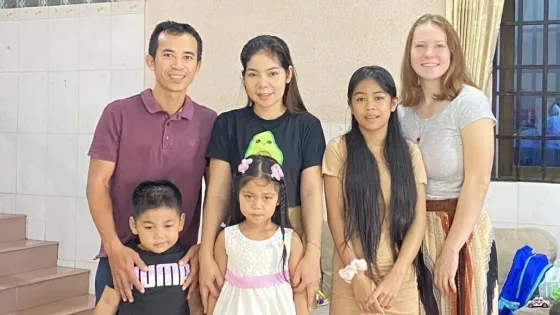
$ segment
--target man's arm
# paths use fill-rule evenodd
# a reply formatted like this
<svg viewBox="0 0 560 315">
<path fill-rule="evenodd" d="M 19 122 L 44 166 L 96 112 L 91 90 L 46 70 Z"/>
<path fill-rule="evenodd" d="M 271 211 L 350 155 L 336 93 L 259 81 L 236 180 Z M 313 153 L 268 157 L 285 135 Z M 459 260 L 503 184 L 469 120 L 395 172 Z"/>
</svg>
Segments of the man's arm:
<svg viewBox="0 0 560 315">
<path fill-rule="evenodd" d="M 91 158 L 89 168 L 86 190 L 86 194 L 91 215 L 97 229 L 100 235 L 102 243 L 106 251 L 110 251 L 111 247 L 117 244 L 123 245 L 119 241 L 114 222 L 112 204 L 109 192 L 109 183 L 115 169 L 115 163 L 107 161 Z"/>
<path fill-rule="evenodd" d="M 89 207 L 92 218 L 100 235 L 102 243 L 107 253 L 113 277 L 113 282 L 116 292 L 126 300 L 133 301 L 130 282 L 141 292 L 145 291 L 140 282 L 134 275 L 133 269 L 135 264 L 144 271 L 147 268 L 136 252 L 126 247 L 120 241 L 115 226 L 114 221 L 112 204 L 109 192 L 109 183 L 115 169 L 115 163 L 107 161 L 91 158 L 90 162 L 86 192 Z"/>
</svg>

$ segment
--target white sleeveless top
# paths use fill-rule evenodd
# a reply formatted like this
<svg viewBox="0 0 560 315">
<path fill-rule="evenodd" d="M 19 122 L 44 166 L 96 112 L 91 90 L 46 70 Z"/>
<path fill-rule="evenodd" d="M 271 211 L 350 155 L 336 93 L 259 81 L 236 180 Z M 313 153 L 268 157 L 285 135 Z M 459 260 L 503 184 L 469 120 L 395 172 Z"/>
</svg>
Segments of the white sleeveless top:
<svg viewBox="0 0 560 315">
<path fill-rule="evenodd" d="M 289 270 L 288 266 L 291 244 L 292 229 L 285 228 L 284 242 L 280 227 L 270 239 L 256 241 L 249 239 L 242 234 L 238 225 L 225 227 L 225 247 L 228 259 L 227 265 L 226 278 L 213 314 L 219 315 L 223 314 L 234 315 L 268 314 L 273 315 L 296 315 L 291 285 L 289 281 Z M 285 244 L 287 253 L 285 267 L 282 266 L 283 243 Z"/>
<path fill-rule="evenodd" d="M 489 118 L 496 122 L 489 99 L 481 90 L 464 84 L 458 96 L 445 106 L 438 114 L 426 119 L 420 119 L 416 114 L 414 107 L 407 107 L 399 106 L 398 110 L 401 126 L 405 138 L 415 143 L 420 138 L 419 146 L 424 162 L 427 175 L 426 196 L 427 200 L 438 200 L 458 198 L 462 187 L 464 177 L 463 160 L 463 145 L 461 130 L 470 123 L 483 118 Z"/>
</svg>

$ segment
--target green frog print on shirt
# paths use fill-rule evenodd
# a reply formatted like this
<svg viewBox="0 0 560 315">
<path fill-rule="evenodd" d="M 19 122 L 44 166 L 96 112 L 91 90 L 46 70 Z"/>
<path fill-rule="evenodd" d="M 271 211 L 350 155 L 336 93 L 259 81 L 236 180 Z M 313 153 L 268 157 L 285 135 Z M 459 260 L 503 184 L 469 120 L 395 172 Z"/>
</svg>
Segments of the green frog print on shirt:
<svg viewBox="0 0 560 315">
<path fill-rule="evenodd" d="M 282 166 L 283 160 L 283 153 L 280 149 L 276 143 L 274 136 L 271 131 L 264 131 L 254 136 L 249 144 L 245 154 L 245 158 L 251 155 L 257 155 L 268 156 L 274 158 Z"/>
</svg>

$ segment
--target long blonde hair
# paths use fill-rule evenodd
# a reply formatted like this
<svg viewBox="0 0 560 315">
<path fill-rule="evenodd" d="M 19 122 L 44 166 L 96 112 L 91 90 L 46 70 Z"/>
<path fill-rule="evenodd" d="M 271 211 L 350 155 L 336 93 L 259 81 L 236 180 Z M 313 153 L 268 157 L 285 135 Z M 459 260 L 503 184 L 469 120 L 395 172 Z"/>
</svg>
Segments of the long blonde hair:
<svg viewBox="0 0 560 315">
<path fill-rule="evenodd" d="M 411 58 L 412 41 L 416 28 L 421 25 L 430 24 L 437 26 L 444 31 L 450 52 L 450 64 L 448 69 L 443 75 L 441 79 L 441 93 L 434 96 L 434 100 L 452 100 L 458 95 L 463 85 L 465 84 L 477 87 L 468 73 L 459 38 L 454 28 L 445 18 L 440 15 L 430 14 L 425 14 L 418 19 L 413 25 L 409 32 L 406 43 L 401 69 L 401 104 L 404 106 L 414 106 L 419 104 L 424 97 L 420 83 L 420 79 L 412 67 Z"/>
</svg>

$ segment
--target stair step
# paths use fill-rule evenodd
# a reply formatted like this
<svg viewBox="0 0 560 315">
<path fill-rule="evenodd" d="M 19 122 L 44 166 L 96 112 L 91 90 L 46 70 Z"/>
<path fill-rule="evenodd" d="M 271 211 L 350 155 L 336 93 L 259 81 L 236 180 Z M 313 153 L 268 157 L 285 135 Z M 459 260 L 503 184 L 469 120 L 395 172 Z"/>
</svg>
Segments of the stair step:
<svg viewBox="0 0 560 315">
<path fill-rule="evenodd" d="M 9 242 L 19 240 L 24 240 L 26 237 L 26 215 L 8 214 L 0 214 L 0 242 Z"/>
<path fill-rule="evenodd" d="M 89 270 L 78 269 L 62 267 L 51 267 L 48 268 L 0 277 L 0 310 L 0 315 L 12 312 L 18 311 L 84 295 L 88 293 Z"/>
<path fill-rule="evenodd" d="M 0 276 L 22 273 L 28 271 L 47 268 L 56 266 L 57 260 L 58 243 L 54 242 L 29 240 L 18 240 L 15 241 L 0 243 Z"/>
<path fill-rule="evenodd" d="M 88 294 L 46 305 L 8 314 L 6 315 L 92 315 L 95 307 L 95 297 Z"/>
</svg>

